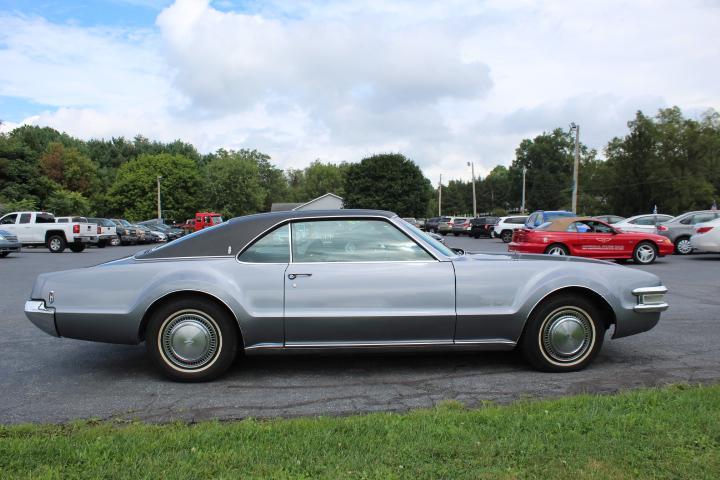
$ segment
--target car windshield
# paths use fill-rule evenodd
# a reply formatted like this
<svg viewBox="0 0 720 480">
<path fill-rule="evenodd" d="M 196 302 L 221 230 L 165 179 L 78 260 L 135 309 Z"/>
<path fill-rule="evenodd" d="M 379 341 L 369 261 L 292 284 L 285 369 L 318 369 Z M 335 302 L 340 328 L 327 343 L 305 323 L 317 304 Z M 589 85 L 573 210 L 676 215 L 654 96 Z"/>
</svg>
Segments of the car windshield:
<svg viewBox="0 0 720 480">
<path fill-rule="evenodd" d="M 454 257 L 458 255 L 444 245 L 410 223 L 406 222 L 406 227 L 412 231 L 416 235 L 424 240 L 440 253 L 448 257 Z"/>
<path fill-rule="evenodd" d="M 131 227 L 132 225 L 126 220 L 119 220 L 120 224 L 126 227 Z"/>
<path fill-rule="evenodd" d="M 222 217 L 220 216 L 212 216 L 211 219 L 211 223 L 214 224 L 218 224 L 223 222 Z"/>
</svg>

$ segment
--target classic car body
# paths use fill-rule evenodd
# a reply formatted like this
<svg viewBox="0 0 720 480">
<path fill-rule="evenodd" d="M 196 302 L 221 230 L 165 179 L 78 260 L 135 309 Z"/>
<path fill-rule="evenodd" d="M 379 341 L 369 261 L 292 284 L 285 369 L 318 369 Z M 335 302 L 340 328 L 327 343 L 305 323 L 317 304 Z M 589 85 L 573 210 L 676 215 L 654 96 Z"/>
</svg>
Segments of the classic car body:
<svg viewBox="0 0 720 480">
<path fill-rule="evenodd" d="M 656 258 L 672 254 L 674 247 L 671 241 L 662 236 L 650 233 L 624 232 L 594 218 L 573 217 L 557 218 L 532 230 L 522 229 L 515 230 L 511 242 L 508 246 L 509 252 L 536 253 L 544 253 L 552 255 L 569 255 L 601 259 L 633 259 L 636 263 L 643 264 L 653 263 Z"/>
<path fill-rule="evenodd" d="M 226 317 L 237 333 L 238 348 L 248 354 L 315 350 L 400 349 L 417 348 L 507 350 L 519 344 L 527 323 L 549 299 L 578 297 L 580 311 L 595 310 L 601 332 L 613 326 L 615 339 L 652 329 L 667 306 L 663 298 L 666 289 L 655 275 L 606 262 L 567 257 L 560 258 L 543 255 L 492 254 L 457 255 L 390 212 L 367 210 L 277 212 L 240 217 L 129 257 L 88 268 L 43 274 L 37 279 L 25 309 L 30 320 L 50 335 L 96 341 L 135 344 L 147 339 L 149 349 L 171 364 L 164 372 L 179 380 L 208 380 L 191 363 L 185 364 L 174 355 L 193 357 L 197 345 L 212 345 L 214 334 L 231 344 L 224 332 L 213 332 L 218 315 Z M 206 318 L 178 320 L 173 311 L 211 312 Z M 587 333 L 589 322 L 580 331 L 573 321 L 562 325 L 573 334 Z M 168 318 L 178 330 L 164 331 Z M 568 362 L 567 369 L 578 367 L 580 362 Z M 553 369 L 566 366 L 560 358 Z"/>
</svg>

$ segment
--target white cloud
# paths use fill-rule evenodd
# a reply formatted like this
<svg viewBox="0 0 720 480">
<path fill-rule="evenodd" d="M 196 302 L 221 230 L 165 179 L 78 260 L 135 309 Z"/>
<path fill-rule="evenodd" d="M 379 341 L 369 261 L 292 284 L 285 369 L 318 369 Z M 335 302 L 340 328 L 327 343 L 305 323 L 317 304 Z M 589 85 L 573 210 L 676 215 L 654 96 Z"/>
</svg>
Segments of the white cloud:
<svg viewBox="0 0 720 480">
<path fill-rule="evenodd" d="M 48 110 L 24 121 L 50 125 L 81 137 L 141 134 L 166 141 L 181 137 L 206 151 L 221 147 L 253 147 L 270 153 L 280 166 L 302 167 L 317 157 L 327 161 L 352 161 L 378 151 L 400 151 L 414 158 L 435 183 L 440 172 L 445 178 L 470 177 L 465 161 L 475 161 L 476 171 L 484 175 L 496 164 L 509 164 L 520 139 L 576 121 L 582 125 L 583 140 L 599 150 L 613 135 L 620 135 L 638 108 L 652 114 L 658 108 L 675 104 L 691 112 L 720 106 L 716 82 L 720 75 L 720 8 L 709 2 L 638 1 L 568 2 L 516 0 L 421 2 L 407 0 L 330 2 L 291 1 L 244 2 L 245 12 L 224 11 L 234 3 L 211 4 L 206 0 L 178 0 L 159 14 L 154 30 L 136 30 L 51 24 L 41 18 L 0 15 L 0 94 L 48 106 Z"/>
</svg>

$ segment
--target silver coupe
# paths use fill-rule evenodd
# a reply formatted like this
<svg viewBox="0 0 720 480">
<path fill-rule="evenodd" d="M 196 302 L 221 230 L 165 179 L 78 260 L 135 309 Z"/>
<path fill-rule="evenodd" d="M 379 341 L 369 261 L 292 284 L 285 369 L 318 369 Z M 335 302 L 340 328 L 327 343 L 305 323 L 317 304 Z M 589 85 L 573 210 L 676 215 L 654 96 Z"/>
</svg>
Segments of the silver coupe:
<svg viewBox="0 0 720 480">
<path fill-rule="evenodd" d="M 54 336 L 104 342 L 136 344 L 145 340 L 149 355 L 165 375 L 179 381 L 200 381 L 215 378 L 227 370 L 240 350 L 246 354 L 331 351 L 434 349 L 482 351 L 520 349 L 532 366 L 544 371 L 575 371 L 587 366 L 599 352 L 607 329 L 612 329 L 614 339 L 650 330 L 668 307 L 664 297 L 667 291 L 656 275 L 607 262 L 580 258 L 514 254 L 473 254 L 450 249 L 390 212 L 370 210 L 276 212 L 240 217 L 126 258 L 87 268 L 43 274 L 38 277 L 25 307 L 26 316 L 42 330 Z"/>
</svg>

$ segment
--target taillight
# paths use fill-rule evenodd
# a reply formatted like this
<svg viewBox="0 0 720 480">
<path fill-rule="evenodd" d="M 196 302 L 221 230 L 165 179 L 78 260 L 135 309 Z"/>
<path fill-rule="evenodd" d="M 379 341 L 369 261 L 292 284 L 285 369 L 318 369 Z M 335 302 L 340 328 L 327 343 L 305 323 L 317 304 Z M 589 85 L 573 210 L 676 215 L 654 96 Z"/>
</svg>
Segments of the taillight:
<svg viewBox="0 0 720 480">
<path fill-rule="evenodd" d="M 699 234 L 703 234 L 708 232 L 712 230 L 714 228 L 711 226 L 704 226 L 706 227 L 701 227 L 696 229 L 696 233 Z"/>
<path fill-rule="evenodd" d="M 99 225 L 97 228 L 97 234 L 101 234 L 101 228 Z"/>
<path fill-rule="evenodd" d="M 79 234 L 80 232 L 80 225 L 78 224 L 74 224 L 73 227 L 73 233 L 75 234 Z"/>
<path fill-rule="evenodd" d="M 668 229 L 669 228 L 663 225 L 658 225 L 657 228 L 658 231 L 667 231 Z"/>
</svg>

